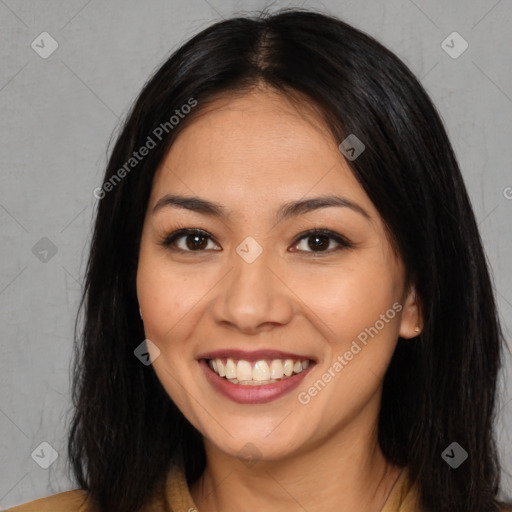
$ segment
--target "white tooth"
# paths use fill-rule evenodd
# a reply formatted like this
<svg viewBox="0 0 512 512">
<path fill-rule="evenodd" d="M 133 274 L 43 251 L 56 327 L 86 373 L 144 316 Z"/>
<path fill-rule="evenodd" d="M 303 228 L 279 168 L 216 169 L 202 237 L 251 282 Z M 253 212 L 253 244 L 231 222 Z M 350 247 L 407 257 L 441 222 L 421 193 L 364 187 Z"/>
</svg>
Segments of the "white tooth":
<svg viewBox="0 0 512 512">
<path fill-rule="evenodd" d="M 281 361 L 282 360 L 273 360 L 271 363 L 270 368 L 271 378 L 274 379 L 280 379 L 282 378 L 284 374 L 283 369 L 283 365 Z"/>
<path fill-rule="evenodd" d="M 252 380 L 259 381 L 265 381 L 270 379 L 270 370 L 268 365 L 266 361 L 262 360 L 256 362 L 252 371 Z"/>
<path fill-rule="evenodd" d="M 293 360 L 289 359 L 286 359 L 284 363 L 283 368 L 284 375 L 289 376 L 291 376 L 293 372 L 293 369 L 294 365 Z"/>
<path fill-rule="evenodd" d="M 237 378 L 237 368 L 233 360 L 228 358 L 225 367 L 226 378 L 230 379 L 234 379 Z"/>
<path fill-rule="evenodd" d="M 210 360 L 210 364 L 211 368 L 215 371 L 214 372 L 218 373 L 218 370 L 217 365 L 215 361 L 216 360 Z"/>
<path fill-rule="evenodd" d="M 302 368 L 304 371 L 307 367 L 308 369 L 309 364 L 309 360 L 303 360 L 302 363 Z"/>
<path fill-rule="evenodd" d="M 251 366 L 249 362 L 244 360 L 239 360 L 236 369 L 236 378 L 240 381 L 245 381 L 252 380 L 252 370 Z M 231 360 L 228 360 L 228 364 L 229 362 Z M 226 370 L 227 372 L 227 367 Z"/>
<path fill-rule="evenodd" d="M 215 359 L 215 362 L 217 366 L 217 371 L 220 377 L 225 377 L 226 373 L 225 369 L 225 365 L 223 363 L 221 359 Z"/>
<path fill-rule="evenodd" d="M 302 370 L 302 366 L 301 361 L 296 361 L 293 367 L 293 371 L 296 373 L 300 373 Z"/>
</svg>

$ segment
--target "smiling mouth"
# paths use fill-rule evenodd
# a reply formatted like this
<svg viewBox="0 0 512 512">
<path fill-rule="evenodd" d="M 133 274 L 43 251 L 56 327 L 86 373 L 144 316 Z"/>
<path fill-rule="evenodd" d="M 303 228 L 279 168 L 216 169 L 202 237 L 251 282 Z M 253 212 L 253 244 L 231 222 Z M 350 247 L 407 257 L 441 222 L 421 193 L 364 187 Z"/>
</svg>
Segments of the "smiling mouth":
<svg viewBox="0 0 512 512">
<path fill-rule="evenodd" d="M 249 361 L 241 359 L 223 358 L 217 358 L 213 359 L 204 359 L 208 365 L 217 375 L 234 384 L 253 386 L 258 386 L 275 383 L 287 379 L 304 371 L 313 361 L 306 359 L 301 360 L 285 359 L 280 359 Z"/>
</svg>

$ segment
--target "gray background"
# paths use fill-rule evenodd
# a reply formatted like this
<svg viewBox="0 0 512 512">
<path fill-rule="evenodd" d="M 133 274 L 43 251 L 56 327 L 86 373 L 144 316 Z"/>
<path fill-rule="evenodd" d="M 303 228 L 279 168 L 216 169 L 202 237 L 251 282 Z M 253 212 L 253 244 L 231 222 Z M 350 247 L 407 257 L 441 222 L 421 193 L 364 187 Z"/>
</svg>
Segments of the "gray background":
<svg viewBox="0 0 512 512">
<path fill-rule="evenodd" d="M 70 410 L 69 381 L 73 326 L 80 293 L 95 202 L 92 190 L 101 184 L 109 140 L 149 75 L 186 39 L 214 21 L 270 5 L 262 1 L 180 0 L 151 2 L 82 0 L 45 2 L 0 0 L 0 163 L 0 219 L 2 243 L 0 249 L 1 366 L 0 371 L 0 509 L 74 487 L 66 472 L 65 433 Z M 512 5 L 508 0 L 436 1 L 411 0 L 333 1 L 317 2 L 273 2 L 272 10 L 284 6 L 314 7 L 336 15 L 372 35 L 399 55 L 421 80 L 445 121 L 466 181 L 494 275 L 499 308 L 507 340 L 511 340 L 512 314 L 512 247 L 510 229 L 512 206 L 512 121 Z M 512 498 L 512 418 L 511 359 L 507 354 L 506 367 L 501 376 L 501 405 L 497 431 L 504 472 L 502 494 Z M 440 44 L 455 30 L 470 44 L 467 50 L 457 58 L 449 57 Z M 46 440 L 60 455 L 48 469 L 40 468 L 31 455 Z M 44 60 L 30 45 L 46 30 L 59 43 L 56 51 Z M 32 249 L 45 236 L 58 248 L 55 255 Z"/>
</svg>

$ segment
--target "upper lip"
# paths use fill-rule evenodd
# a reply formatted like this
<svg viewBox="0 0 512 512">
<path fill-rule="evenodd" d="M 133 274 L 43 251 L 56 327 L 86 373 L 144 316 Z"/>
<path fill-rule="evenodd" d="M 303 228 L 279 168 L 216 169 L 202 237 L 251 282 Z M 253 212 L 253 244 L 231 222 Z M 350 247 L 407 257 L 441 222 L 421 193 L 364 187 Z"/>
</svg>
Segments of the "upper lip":
<svg viewBox="0 0 512 512">
<path fill-rule="evenodd" d="M 271 350 L 261 349 L 252 351 L 248 351 L 237 349 L 221 349 L 199 355 L 197 359 L 206 359 L 229 358 L 239 360 L 253 361 L 253 362 L 261 360 L 285 359 L 300 360 L 310 360 L 316 362 L 315 358 L 310 355 L 301 355 L 275 350 Z"/>
</svg>

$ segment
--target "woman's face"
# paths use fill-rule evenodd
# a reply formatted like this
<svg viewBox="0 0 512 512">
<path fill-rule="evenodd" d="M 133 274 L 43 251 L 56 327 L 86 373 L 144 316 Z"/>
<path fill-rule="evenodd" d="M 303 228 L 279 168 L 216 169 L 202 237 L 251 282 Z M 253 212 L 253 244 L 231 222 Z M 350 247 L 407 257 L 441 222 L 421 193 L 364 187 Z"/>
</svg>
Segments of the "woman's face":
<svg viewBox="0 0 512 512">
<path fill-rule="evenodd" d="M 208 446 L 232 456 L 254 456 L 274 460 L 305 451 L 346 432 L 370 432 L 377 420 L 382 380 L 399 336 L 411 338 L 419 321 L 413 291 L 404 290 L 404 268 L 392 251 L 378 212 L 352 174 L 341 151 L 319 119 L 299 111 L 277 93 L 259 89 L 242 96 L 221 99 L 182 131 L 155 176 L 143 229 L 137 278 L 137 293 L 149 345 L 155 371 L 164 388 L 190 422 L 202 433 Z M 201 230 L 201 234 L 181 234 L 166 246 L 161 241 L 181 228 Z M 165 197 L 171 195 L 197 199 L 185 208 Z M 304 201 L 338 197 L 338 205 L 322 206 Z M 305 234 L 315 230 L 330 230 L 332 234 L 319 233 Z M 216 210 L 200 201 L 218 204 Z"/>
</svg>

